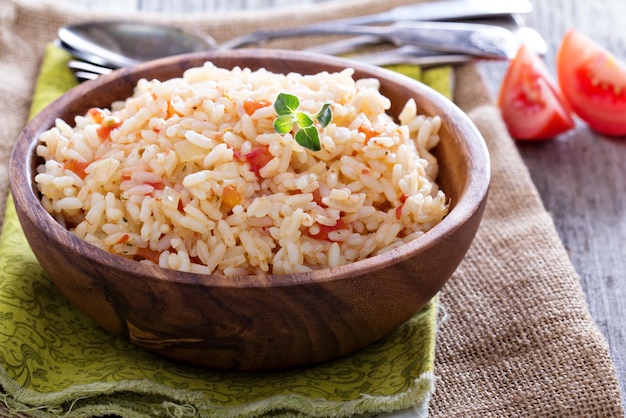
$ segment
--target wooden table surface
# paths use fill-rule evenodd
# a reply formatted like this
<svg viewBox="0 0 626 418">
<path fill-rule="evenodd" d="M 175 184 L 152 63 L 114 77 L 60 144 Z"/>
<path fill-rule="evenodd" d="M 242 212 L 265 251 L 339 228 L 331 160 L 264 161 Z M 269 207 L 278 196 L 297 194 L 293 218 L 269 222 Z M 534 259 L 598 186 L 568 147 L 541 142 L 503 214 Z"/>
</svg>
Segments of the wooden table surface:
<svg viewBox="0 0 626 418">
<path fill-rule="evenodd" d="M 608 342 L 620 382 L 624 401 L 626 389 L 626 139 L 610 139 L 596 134 L 580 123 L 575 130 L 551 141 L 536 143 L 519 143 L 518 148 L 541 195 L 546 208 L 552 216 L 559 234 L 581 279 L 592 316 Z M 545 60 L 553 74 L 555 53 L 563 34 L 571 27 L 577 28 L 605 46 L 626 63 L 626 31 L 622 30 L 626 14 L 626 0 L 532 0 L 534 11 L 525 18 L 526 23 L 540 32 L 549 44 L 549 51 Z M 222 10 L 283 5 L 293 0 L 189 0 L 182 2 L 159 0 L 112 0 L 95 3 L 102 10 L 190 11 L 207 10 Z M 495 97 L 506 66 L 502 63 L 481 63 L 481 68 Z M 89 6 L 95 4 L 89 0 L 64 0 Z M 324 0 L 307 0 L 312 2 Z"/>
<path fill-rule="evenodd" d="M 576 130 L 552 141 L 541 143 L 519 143 L 518 148 L 527 165 L 546 208 L 553 218 L 558 232 L 580 277 L 592 316 L 608 342 L 621 386 L 623 403 L 626 403 L 626 153 L 626 138 L 611 139 L 596 134 L 581 124 Z M 551 46 L 545 61 L 554 72 L 555 53 L 562 36 L 569 28 L 575 27 L 606 47 L 626 64 L 626 31 L 622 30 L 626 14 L 626 2 L 622 0 L 533 0 L 534 11 L 526 20 L 527 25 L 537 28 Z M 495 89 L 499 82 L 498 74 L 489 70 L 491 86 Z"/>
</svg>

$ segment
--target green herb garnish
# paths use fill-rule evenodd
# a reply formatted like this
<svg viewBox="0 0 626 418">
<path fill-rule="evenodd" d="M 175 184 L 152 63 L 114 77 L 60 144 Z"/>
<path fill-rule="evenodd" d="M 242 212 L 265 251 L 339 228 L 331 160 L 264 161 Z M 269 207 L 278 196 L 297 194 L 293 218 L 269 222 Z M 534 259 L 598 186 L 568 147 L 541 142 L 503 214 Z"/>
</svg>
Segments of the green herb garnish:
<svg viewBox="0 0 626 418">
<path fill-rule="evenodd" d="M 278 116 L 274 122 L 274 128 L 277 133 L 284 134 L 291 132 L 295 124 L 298 128 L 295 134 L 295 139 L 298 144 L 313 151 L 319 151 L 321 147 L 318 128 L 315 124 L 316 120 L 323 129 L 332 121 L 332 111 L 330 107 L 330 103 L 325 103 L 317 114 L 311 115 L 304 112 L 298 111 L 300 105 L 299 100 L 296 96 L 285 93 L 280 93 L 274 103 L 274 108 Z"/>
</svg>

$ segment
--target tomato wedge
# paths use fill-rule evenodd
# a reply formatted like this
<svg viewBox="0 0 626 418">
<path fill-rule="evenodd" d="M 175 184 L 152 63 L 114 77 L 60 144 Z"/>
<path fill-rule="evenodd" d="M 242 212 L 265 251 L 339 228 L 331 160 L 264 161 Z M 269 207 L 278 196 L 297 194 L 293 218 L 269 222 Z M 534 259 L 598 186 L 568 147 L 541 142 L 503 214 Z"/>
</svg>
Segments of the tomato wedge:
<svg viewBox="0 0 626 418">
<path fill-rule="evenodd" d="M 626 136 L 626 67 L 610 52 L 577 30 L 573 29 L 566 33 L 557 52 L 556 62 L 558 82 L 565 96 L 576 114 L 588 124 L 590 128 L 600 133 L 610 136 Z"/>
<path fill-rule="evenodd" d="M 545 65 L 539 56 L 523 45 L 509 65 L 505 74 L 498 96 L 498 105 L 501 111 L 503 119 L 512 137 L 521 140 L 531 140 L 550 139 L 576 126 L 571 114 L 571 109 Z"/>
</svg>

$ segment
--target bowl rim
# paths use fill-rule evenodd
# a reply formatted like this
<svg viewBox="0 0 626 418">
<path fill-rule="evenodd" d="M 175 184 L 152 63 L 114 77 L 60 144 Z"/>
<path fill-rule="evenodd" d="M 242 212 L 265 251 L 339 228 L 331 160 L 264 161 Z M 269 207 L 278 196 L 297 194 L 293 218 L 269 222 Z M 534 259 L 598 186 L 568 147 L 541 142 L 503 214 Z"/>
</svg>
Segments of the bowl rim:
<svg viewBox="0 0 626 418">
<path fill-rule="evenodd" d="M 32 209 L 22 212 L 24 216 L 61 246 L 68 246 L 92 263 L 113 266 L 120 271 L 159 280 L 223 287 L 263 287 L 286 286 L 343 279 L 359 273 L 377 271 L 426 251 L 455 230 L 465 220 L 469 219 L 479 210 L 488 193 L 491 169 L 488 149 L 482 136 L 471 120 L 455 103 L 427 85 L 391 70 L 356 61 L 309 52 L 299 51 L 251 48 L 227 51 L 221 50 L 193 53 L 153 60 L 133 67 L 115 70 L 110 74 L 74 87 L 43 109 L 25 126 L 15 143 L 9 162 L 10 187 L 16 206 Z M 427 95 L 429 100 L 438 108 L 445 106 L 451 112 L 449 121 L 475 140 L 465 141 L 474 169 L 470 171 L 466 184 L 451 210 L 438 224 L 418 238 L 403 244 L 387 252 L 343 265 L 294 274 L 252 274 L 248 275 L 200 274 L 164 268 L 151 264 L 138 262 L 96 247 L 77 237 L 55 220 L 40 204 L 34 184 L 34 173 L 29 167 L 41 133 L 54 125 L 55 108 L 64 108 L 77 96 L 86 96 L 92 89 L 113 85 L 119 80 L 133 74 L 137 80 L 143 73 L 157 67 L 170 65 L 182 59 L 193 63 L 224 59 L 267 59 L 269 57 L 287 62 L 323 63 L 325 68 L 352 68 L 360 74 L 377 78 L 389 83 L 404 84 L 408 90 Z M 44 121 L 48 122 L 45 127 L 36 130 Z M 30 178 L 24 179 L 24 173 L 31 173 Z"/>
</svg>

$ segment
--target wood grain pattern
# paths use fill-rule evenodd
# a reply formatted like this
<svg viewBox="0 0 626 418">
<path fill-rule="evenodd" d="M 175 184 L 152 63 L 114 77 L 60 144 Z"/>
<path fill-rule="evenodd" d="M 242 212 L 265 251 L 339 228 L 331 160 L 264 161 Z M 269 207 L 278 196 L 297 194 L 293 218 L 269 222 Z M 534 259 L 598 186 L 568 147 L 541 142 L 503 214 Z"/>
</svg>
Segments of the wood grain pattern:
<svg viewBox="0 0 626 418">
<path fill-rule="evenodd" d="M 581 279 L 592 316 L 608 342 L 622 389 L 622 400 L 626 402 L 626 253 L 626 139 L 610 139 L 596 134 L 580 123 L 576 130 L 553 141 L 540 144 L 519 144 L 519 149 L 528 167 L 546 208 L 552 215 L 561 238 Z M 550 51 L 545 61 L 553 71 L 556 50 L 563 34 L 572 27 L 577 28 L 605 46 L 626 62 L 626 33 L 621 29 L 626 15 L 626 2 L 615 0 L 599 0 L 595 2 L 563 0 L 535 0 L 535 9 L 527 22 L 541 31 L 550 45 Z"/>
<path fill-rule="evenodd" d="M 180 56 L 121 70 L 72 90 L 32 120 L 18 139 L 10 166 L 12 191 L 19 219 L 35 255 L 50 278 L 67 297 L 104 328 L 160 355 L 196 365 L 229 370 L 272 370 L 314 364 L 348 354 L 389 334 L 413 315 L 437 293 L 458 266 L 474 237 L 484 210 L 490 175 L 489 159 L 484 141 L 466 116 L 440 94 L 395 72 L 328 57 L 322 63 L 316 56 L 290 51 L 266 51 L 252 49 Z M 130 96 L 137 79 L 166 79 L 178 76 L 187 68 L 202 65 L 207 59 L 224 68 L 239 66 L 254 69 L 262 67 L 274 72 L 314 74 L 321 71 L 339 71 L 350 65 L 355 69 L 355 78 L 378 78 L 381 82 L 380 92 L 392 100 L 391 114 L 397 116 L 408 99 L 413 98 L 424 114 L 442 116 L 441 139 L 435 153 L 439 159 L 440 174 L 438 181 L 453 204 L 445 219 L 423 236 L 391 251 L 352 264 L 300 274 L 233 277 L 184 273 L 143 264 L 105 252 L 75 237 L 50 217 L 40 204 L 33 187 L 33 180 L 39 161 L 34 152 L 40 132 L 51 127 L 58 116 L 67 121 L 95 106 L 102 107 Z"/>
<path fill-rule="evenodd" d="M 623 403 L 626 404 L 626 284 L 626 181 L 626 140 L 606 138 L 593 132 L 579 121 L 576 129 L 552 141 L 537 143 L 518 142 L 518 147 L 546 208 L 553 218 L 557 230 L 580 277 L 592 317 L 607 340 L 620 383 Z M 555 76 L 555 55 L 563 35 L 569 28 L 577 28 L 613 52 L 622 62 L 626 62 L 626 32 L 621 30 L 626 14 L 626 2 L 615 0 L 600 0 L 592 2 L 581 0 L 533 0 L 534 11 L 524 19 L 526 24 L 538 30 L 547 41 L 549 48 L 545 61 L 551 73 Z M 480 66 L 492 93 L 496 97 L 506 66 L 503 62 L 484 62 Z"/>
</svg>

